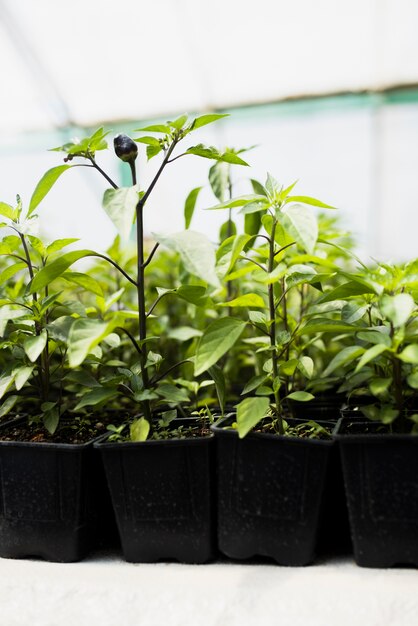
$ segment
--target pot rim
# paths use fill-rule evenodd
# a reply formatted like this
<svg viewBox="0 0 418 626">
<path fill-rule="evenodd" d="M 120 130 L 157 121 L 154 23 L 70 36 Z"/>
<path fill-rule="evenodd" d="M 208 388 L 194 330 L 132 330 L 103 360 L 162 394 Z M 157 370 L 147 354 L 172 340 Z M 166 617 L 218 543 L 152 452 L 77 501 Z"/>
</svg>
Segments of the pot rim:
<svg viewBox="0 0 418 626">
<path fill-rule="evenodd" d="M 305 423 L 309 421 L 314 421 L 319 424 L 322 425 L 332 426 L 332 438 L 328 439 L 307 438 L 269 433 L 249 432 L 245 437 L 241 439 L 243 441 L 248 438 L 255 439 L 267 439 L 292 443 L 299 443 L 317 445 L 324 445 L 329 446 L 334 444 L 333 438 L 336 427 L 336 423 L 329 420 L 307 420 L 299 418 L 293 418 L 291 417 L 285 420 L 291 423 Z M 233 429 L 222 428 L 221 424 L 232 418 L 237 413 L 230 413 L 217 420 L 210 428 L 218 436 L 226 436 L 238 438 L 238 432 Z"/>
</svg>

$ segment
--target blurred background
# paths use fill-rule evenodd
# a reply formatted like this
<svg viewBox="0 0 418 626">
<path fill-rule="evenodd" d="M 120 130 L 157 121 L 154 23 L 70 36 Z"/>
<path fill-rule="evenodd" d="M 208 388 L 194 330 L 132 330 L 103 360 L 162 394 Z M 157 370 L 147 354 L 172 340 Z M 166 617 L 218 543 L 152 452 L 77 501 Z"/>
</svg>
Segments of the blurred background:
<svg viewBox="0 0 418 626">
<path fill-rule="evenodd" d="M 27 204 L 36 184 L 46 169 L 62 163 L 62 154 L 47 150 L 104 125 L 112 133 L 129 132 L 151 121 L 171 119 L 182 113 L 227 112 L 231 116 L 192 135 L 192 142 L 234 148 L 256 146 L 244 156 L 252 168 L 234 168 L 234 193 L 249 193 L 248 177 L 264 180 L 268 171 L 286 186 L 298 179 L 298 194 L 312 195 L 339 208 L 344 225 L 358 235 L 361 253 L 384 260 L 401 260 L 417 256 L 416 235 L 418 228 L 418 3 L 414 0 L 271 0 L 212 0 L 208 2 L 192 0 L 73 0 L 67 3 L 51 0 L 0 0 L 0 66 L 2 83 L 0 105 L 0 201 L 13 203 L 17 192 Z M 116 232 L 100 206 L 106 182 L 95 172 L 79 167 L 65 174 L 40 206 L 41 226 L 49 237 L 82 237 L 83 247 L 107 248 Z M 202 210 L 216 202 L 207 184 L 210 160 L 189 157 L 170 165 L 147 206 L 147 232 L 165 233 L 183 229 L 183 204 L 191 188 L 206 185 L 200 197 L 192 226 L 216 239 L 219 225 L 226 215 Z M 109 152 L 97 154 L 98 163 L 122 184 L 129 185 L 128 169 Z M 139 167 L 142 188 L 158 166 L 158 156 L 148 164 L 142 152 Z"/>
</svg>

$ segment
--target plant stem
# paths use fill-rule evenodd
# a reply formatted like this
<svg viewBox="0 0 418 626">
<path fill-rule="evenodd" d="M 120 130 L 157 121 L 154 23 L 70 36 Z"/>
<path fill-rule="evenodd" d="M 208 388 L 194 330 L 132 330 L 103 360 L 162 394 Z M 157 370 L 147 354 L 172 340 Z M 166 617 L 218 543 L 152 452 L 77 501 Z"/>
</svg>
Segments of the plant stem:
<svg viewBox="0 0 418 626">
<path fill-rule="evenodd" d="M 140 341 L 142 345 L 140 358 L 142 379 L 144 390 L 148 390 L 150 387 L 148 372 L 146 368 L 147 358 L 147 349 L 146 345 L 147 331 L 147 315 L 145 297 L 145 290 L 144 277 L 146 264 L 148 265 L 150 258 L 145 262 L 144 255 L 144 236 L 143 213 L 144 206 L 169 160 L 178 140 L 175 138 L 169 148 L 161 165 L 149 186 L 143 196 L 138 202 L 136 208 L 137 254 L 137 291 L 139 330 Z M 149 400 L 143 400 L 142 405 L 145 418 L 149 421 L 151 420 L 151 409 Z M 136 185 L 136 177 L 135 170 L 131 168 L 133 181 Z"/>
<path fill-rule="evenodd" d="M 48 395 L 46 377 L 47 369 L 49 365 L 45 363 L 44 350 L 37 360 L 39 372 L 39 382 L 41 401 L 47 401 Z M 21 240 L 25 255 L 29 273 L 30 279 L 33 280 L 34 274 L 32 262 L 25 237 L 22 233 L 15 229 Z M 39 322 L 35 321 L 35 333 L 38 337 L 41 333 Z M 33 294 L 33 300 L 36 304 L 38 301 L 38 297 L 36 291 Z"/>
<path fill-rule="evenodd" d="M 89 155 L 88 157 L 91 162 L 93 167 L 105 178 L 114 189 L 118 189 L 118 185 L 112 180 L 96 162 L 93 156 Z"/>
<path fill-rule="evenodd" d="M 99 253 L 94 253 L 90 255 L 87 256 L 91 256 L 100 258 L 108 262 L 116 268 L 128 281 L 136 287 L 138 286 L 137 281 L 136 281 L 130 276 L 114 261 L 111 258 Z"/>
<path fill-rule="evenodd" d="M 278 420 L 279 434 L 284 434 L 284 430 L 279 393 L 279 388 L 277 388 L 277 383 L 279 376 L 277 351 L 276 350 L 276 315 L 274 299 L 274 285 L 269 283 L 268 288 L 269 314 L 269 320 L 270 324 L 269 329 L 271 352 L 273 375 L 273 389 L 276 388 L 274 395 L 276 408 L 276 412 Z M 275 248 L 275 232 L 277 224 L 277 220 L 274 218 L 272 229 L 269 240 L 269 251 L 268 270 L 270 274 L 274 268 Z"/>
</svg>

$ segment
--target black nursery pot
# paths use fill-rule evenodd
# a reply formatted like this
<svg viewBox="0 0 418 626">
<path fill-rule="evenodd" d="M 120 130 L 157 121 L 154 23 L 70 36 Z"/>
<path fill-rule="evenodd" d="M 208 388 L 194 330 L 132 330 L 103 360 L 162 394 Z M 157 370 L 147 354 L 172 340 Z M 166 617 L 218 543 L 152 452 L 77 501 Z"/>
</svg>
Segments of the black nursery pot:
<svg viewBox="0 0 418 626">
<path fill-rule="evenodd" d="M 268 556 L 281 565 L 298 566 L 307 565 L 314 559 L 322 499 L 329 457 L 333 442 L 329 440 L 309 439 L 260 433 L 252 433 L 240 440 L 236 431 L 226 428 L 232 421 L 228 417 L 211 428 L 216 435 L 218 490 L 218 547 L 226 556 L 236 559 L 245 559 L 255 556 Z M 297 420 L 287 420 L 291 423 Z"/>
<path fill-rule="evenodd" d="M 341 452 L 346 494 L 355 559 L 358 565 L 366 567 L 384 568 L 396 565 L 410 565 L 418 567 L 418 437 L 413 435 L 389 434 L 382 425 L 366 420 L 343 418 L 338 424 L 336 436 Z"/>
<path fill-rule="evenodd" d="M 0 557 L 9 558 L 39 557 L 53 562 L 72 562 L 81 560 L 92 548 L 102 544 L 108 530 L 103 528 L 103 516 L 107 518 L 110 526 L 113 513 L 109 506 L 109 498 L 100 456 L 93 448 L 92 442 L 83 444 L 70 444 L 0 441 Z M 10 423 L 1 426 L 2 431 L 7 429 Z"/>
<path fill-rule="evenodd" d="M 94 445 L 101 452 L 109 486 L 125 559 L 131 562 L 155 562 L 161 560 L 175 560 L 187 563 L 204 563 L 214 557 L 215 528 L 213 509 L 213 470 L 214 436 L 210 435 L 191 438 L 114 443 L 98 442 Z M 190 425 L 190 419 L 172 421 L 176 425 Z"/>
</svg>

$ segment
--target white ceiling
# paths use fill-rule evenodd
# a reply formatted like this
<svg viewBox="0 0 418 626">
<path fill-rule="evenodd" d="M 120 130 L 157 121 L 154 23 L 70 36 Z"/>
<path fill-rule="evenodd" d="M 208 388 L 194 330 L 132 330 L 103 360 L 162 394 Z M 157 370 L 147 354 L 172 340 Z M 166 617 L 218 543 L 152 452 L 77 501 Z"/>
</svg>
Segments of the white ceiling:
<svg viewBox="0 0 418 626">
<path fill-rule="evenodd" d="M 184 111 L 199 111 L 305 95 L 351 90 L 374 89 L 402 83 L 418 83 L 418 46 L 416 34 L 418 3 L 414 0 L 249 0 L 75 0 L 67 2 L 51 0 L 0 0 L 0 70 L 1 74 L 0 129 L 1 134 L 70 125 L 93 126 L 102 121 L 149 118 Z"/>
</svg>

